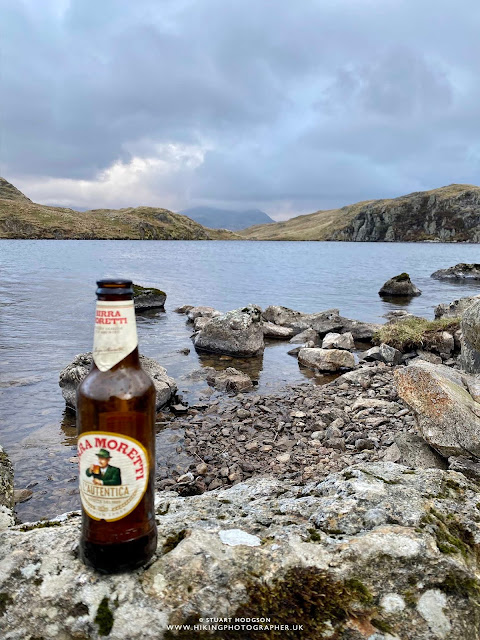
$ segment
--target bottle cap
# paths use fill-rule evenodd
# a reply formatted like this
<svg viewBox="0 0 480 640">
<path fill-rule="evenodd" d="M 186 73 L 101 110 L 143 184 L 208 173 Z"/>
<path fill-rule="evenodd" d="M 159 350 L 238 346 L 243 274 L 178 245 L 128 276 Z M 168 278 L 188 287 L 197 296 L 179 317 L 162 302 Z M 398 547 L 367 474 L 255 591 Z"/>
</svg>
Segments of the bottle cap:
<svg viewBox="0 0 480 640">
<path fill-rule="evenodd" d="M 108 278 L 104 279 L 97 280 L 97 287 L 96 294 L 99 295 L 111 294 L 116 295 L 121 295 L 128 294 L 133 295 L 132 281 L 128 279 L 116 278 Z"/>
</svg>

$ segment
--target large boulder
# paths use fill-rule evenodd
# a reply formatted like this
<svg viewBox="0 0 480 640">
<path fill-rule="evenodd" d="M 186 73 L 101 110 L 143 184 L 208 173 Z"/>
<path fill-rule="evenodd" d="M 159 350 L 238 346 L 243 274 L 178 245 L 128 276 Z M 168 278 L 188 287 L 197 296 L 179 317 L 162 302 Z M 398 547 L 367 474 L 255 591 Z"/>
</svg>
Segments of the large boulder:
<svg viewBox="0 0 480 640">
<path fill-rule="evenodd" d="M 462 333 L 461 342 L 461 350 L 460 365 L 466 372 L 480 374 L 480 299 L 471 305 L 465 312 L 461 321 L 461 329 Z"/>
<path fill-rule="evenodd" d="M 157 288 L 149 287 L 145 287 L 134 284 L 133 289 L 135 308 L 136 312 L 146 311 L 152 309 L 164 309 L 164 305 L 166 300 L 166 293 Z"/>
<path fill-rule="evenodd" d="M 436 320 L 443 317 L 450 317 L 454 318 L 461 317 L 472 304 L 480 300 L 480 295 L 475 295 L 477 296 L 466 297 L 455 300 L 450 303 L 443 303 L 436 306 L 434 311 Z"/>
<path fill-rule="evenodd" d="M 322 335 L 332 331 L 338 331 L 343 328 L 344 322 L 340 315 L 338 309 L 331 309 L 324 311 L 310 314 L 297 311 L 281 306 L 269 306 L 262 314 L 264 320 L 282 326 L 291 327 L 296 334 L 308 329 L 312 328 L 318 333 Z"/>
<path fill-rule="evenodd" d="M 255 305 L 248 305 L 247 307 L 230 311 L 217 317 L 213 317 L 199 332 L 194 338 L 194 345 L 199 350 L 241 357 L 249 357 L 261 354 L 264 349 L 264 338 L 261 317 L 261 309 Z"/>
<path fill-rule="evenodd" d="M 210 637 L 212 619 L 217 619 L 216 638 L 335 638 L 339 640 L 477 640 L 480 636 L 478 555 L 480 550 L 479 487 L 456 472 L 433 469 L 412 471 L 402 465 L 379 463 L 354 466 L 302 487 L 269 478 L 255 478 L 226 489 L 183 498 L 172 492 L 157 493 L 156 507 L 159 539 L 156 556 L 147 568 L 119 575 L 103 576 L 84 566 L 78 558 L 79 514 L 74 512 L 50 521 L 15 526 L 0 537 L 0 636 L 9 640 L 33 638 L 137 640 Z M 224 619 L 236 627 L 230 631 L 223 626 Z"/>
<path fill-rule="evenodd" d="M 344 369 L 353 369 L 355 366 L 355 358 L 349 351 L 337 349 L 309 348 L 302 348 L 299 352 L 298 357 L 299 363 L 307 368 L 316 369 L 327 372 L 335 372 Z"/>
<path fill-rule="evenodd" d="M 7 454 L 0 444 L 0 532 L 15 524 L 15 520 L 13 512 L 14 504 L 14 484 L 13 467 Z"/>
<path fill-rule="evenodd" d="M 69 409 L 76 410 L 76 393 L 78 387 L 90 370 L 92 363 L 92 353 L 84 353 L 76 356 L 72 363 L 68 365 L 60 372 L 59 383 L 62 390 L 62 394 Z M 167 371 L 152 358 L 141 355 L 140 360 L 143 370 L 152 378 L 156 391 L 156 406 L 157 410 L 169 403 L 171 399 L 175 394 L 177 390 L 175 380 L 167 375 Z"/>
<path fill-rule="evenodd" d="M 480 403 L 475 401 L 468 388 L 475 388 L 476 379 L 444 365 L 431 363 L 424 361 L 416 361 L 406 367 L 398 368 L 394 373 L 399 395 L 415 414 L 419 431 L 425 440 L 444 457 L 463 455 L 467 453 L 480 457 Z"/>
<path fill-rule="evenodd" d="M 480 264 L 461 263 L 446 269 L 440 269 L 431 274 L 431 277 L 435 279 L 446 280 L 480 280 Z"/>
<path fill-rule="evenodd" d="M 402 273 L 386 281 L 381 288 L 379 292 L 379 296 L 397 296 L 408 297 L 421 295 L 421 290 L 412 283 L 408 273 Z"/>
<path fill-rule="evenodd" d="M 435 468 L 446 469 L 448 465 L 446 461 L 440 454 L 430 447 L 422 437 L 416 434 L 410 433 L 401 433 L 394 437 L 394 443 L 388 450 L 384 460 L 400 463 L 415 469 Z"/>
<path fill-rule="evenodd" d="M 343 325 L 341 333 L 351 333 L 354 339 L 358 341 L 371 341 L 375 334 L 382 326 L 383 324 L 363 322 L 342 317 Z"/>
</svg>

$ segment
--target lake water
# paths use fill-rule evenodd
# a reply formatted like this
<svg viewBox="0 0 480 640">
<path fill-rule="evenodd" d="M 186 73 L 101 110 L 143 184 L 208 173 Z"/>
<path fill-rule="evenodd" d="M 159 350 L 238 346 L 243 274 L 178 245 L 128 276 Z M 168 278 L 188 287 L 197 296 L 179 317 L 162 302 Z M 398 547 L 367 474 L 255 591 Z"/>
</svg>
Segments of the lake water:
<svg viewBox="0 0 480 640">
<path fill-rule="evenodd" d="M 23 521 L 53 516 L 78 506 L 76 465 L 68 461 L 76 453 L 74 420 L 64 413 L 64 403 L 58 383 L 58 372 L 78 354 L 92 349 L 96 278 L 112 276 L 130 277 L 137 284 L 159 287 L 167 292 L 166 311 L 137 317 L 141 353 L 156 358 L 175 379 L 188 401 L 196 400 L 203 387 L 188 376 L 203 365 L 242 367 L 253 376 L 262 392 L 288 381 L 306 380 L 295 359 L 286 353 L 292 345 L 274 342 L 267 346 L 263 359 L 237 362 L 197 355 L 193 348 L 187 357 L 178 350 L 191 346 L 191 327 L 172 309 L 183 304 L 210 305 L 224 312 L 252 302 L 264 307 L 274 303 L 311 313 L 336 306 L 344 316 L 366 321 L 383 322 L 382 315 L 400 305 L 382 301 L 377 292 L 386 279 L 406 270 L 424 293 L 402 308 L 432 318 L 434 305 L 480 292 L 479 286 L 439 282 L 428 277 L 434 270 L 463 262 L 480 262 L 480 246 L 453 244 L 281 242 L 93 241 L 41 241 L 1 240 L 0 245 L 0 347 L 2 356 L 0 367 L 0 442 L 7 450 L 15 466 L 16 487 L 32 486 L 33 498 L 16 508 Z"/>
</svg>

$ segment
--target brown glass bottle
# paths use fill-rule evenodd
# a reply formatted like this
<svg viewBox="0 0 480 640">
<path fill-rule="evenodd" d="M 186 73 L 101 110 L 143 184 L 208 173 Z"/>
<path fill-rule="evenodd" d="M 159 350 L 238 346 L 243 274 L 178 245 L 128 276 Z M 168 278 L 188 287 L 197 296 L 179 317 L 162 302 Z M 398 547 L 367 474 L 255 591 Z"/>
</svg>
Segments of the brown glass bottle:
<svg viewBox="0 0 480 640">
<path fill-rule="evenodd" d="M 116 279 L 97 280 L 97 305 L 92 368 L 79 387 L 77 393 L 77 421 L 80 487 L 82 506 L 82 529 L 79 554 L 85 563 L 103 573 L 110 573 L 133 569 L 146 563 L 155 552 L 157 541 L 154 507 L 155 447 L 155 390 L 152 380 L 141 368 L 137 343 L 132 284 L 130 280 Z"/>
</svg>

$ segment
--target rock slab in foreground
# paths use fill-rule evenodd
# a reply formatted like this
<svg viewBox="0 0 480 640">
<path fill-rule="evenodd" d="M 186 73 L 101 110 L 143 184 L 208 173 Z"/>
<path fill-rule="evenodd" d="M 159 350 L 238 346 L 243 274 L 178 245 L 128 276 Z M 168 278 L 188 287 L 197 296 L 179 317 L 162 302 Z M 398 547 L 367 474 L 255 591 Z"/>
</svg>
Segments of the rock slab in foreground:
<svg viewBox="0 0 480 640">
<path fill-rule="evenodd" d="M 480 457 L 480 403 L 475 401 L 468 388 L 476 388 L 476 379 L 442 364 L 433 364 L 422 360 L 398 369 L 394 373 L 399 395 L 415 414 L 420 432 L 424 439 L 445 458 L 469 454 Z"/>
<path fill-rule="evenodd" d="M 261 319 L 261 309 L 255 305 L 248 305 L 247 307 L 230 311 L 217 317 L 212 317 L 194 337 L 194 344 L 197 349 L 210 352 L 241 357 L 250 357 L 263 353 L 264 347 L 264 337 Z"/>
<path fill-rule="evenodd" d="M 15 521 L 13 513 L 14 503 L 14 485 L 13 466 L 2 446 L 0 444 L 0 532 L 13 525 Z"/>
<path fill-rule="evenodd" d="M 60 372 L 59 384 L 67 406 L 71 409 L 76 410 L 76 393 L 79 385 L 87 375 L 90 370 L 92 363 L 92 356 L 91 352 L 77 355 L 73 361 Z M 143 370 L 152 378 L 156 391 L 156 406 L 157 410 L 166 405 L 177 391 L 177 387 L 174 379 L 168 376 L 166 369 L 159 365 L 157 361 L 146 356 L 140 355 L 140 360 Z"/>
<path fill-rule="evenodd" d="M 480 634 L 480 585 L 476 562 L 480 539 L 478 487 L 458 473 L 434 469 L 413 472 L 392 462 L 355 466 L 303 487 L 262 477 L 225 489 L 183 499 L 168 491 L 157 495 L 158 553 L 149 568 L 115 576 L 101 576 L 84 567 L 77 557 L 80 518 L 74 513 L 45 524 L 16 526 L 0 536 L 1 638 L 19 640 L 40 636 L 69 640 L 77 638 L 120 640 L 167 640 L 178 636 L 167 625 L 198 624 L 200 618 L 269 618 L 274 625 L 303 624 L 303 632 L 222 630 L 211 636 L 201 630 L 177 637 L 233 639 L 334 638 L 341 640 L 435 640 L 476 640 Z"/>
</svg>

